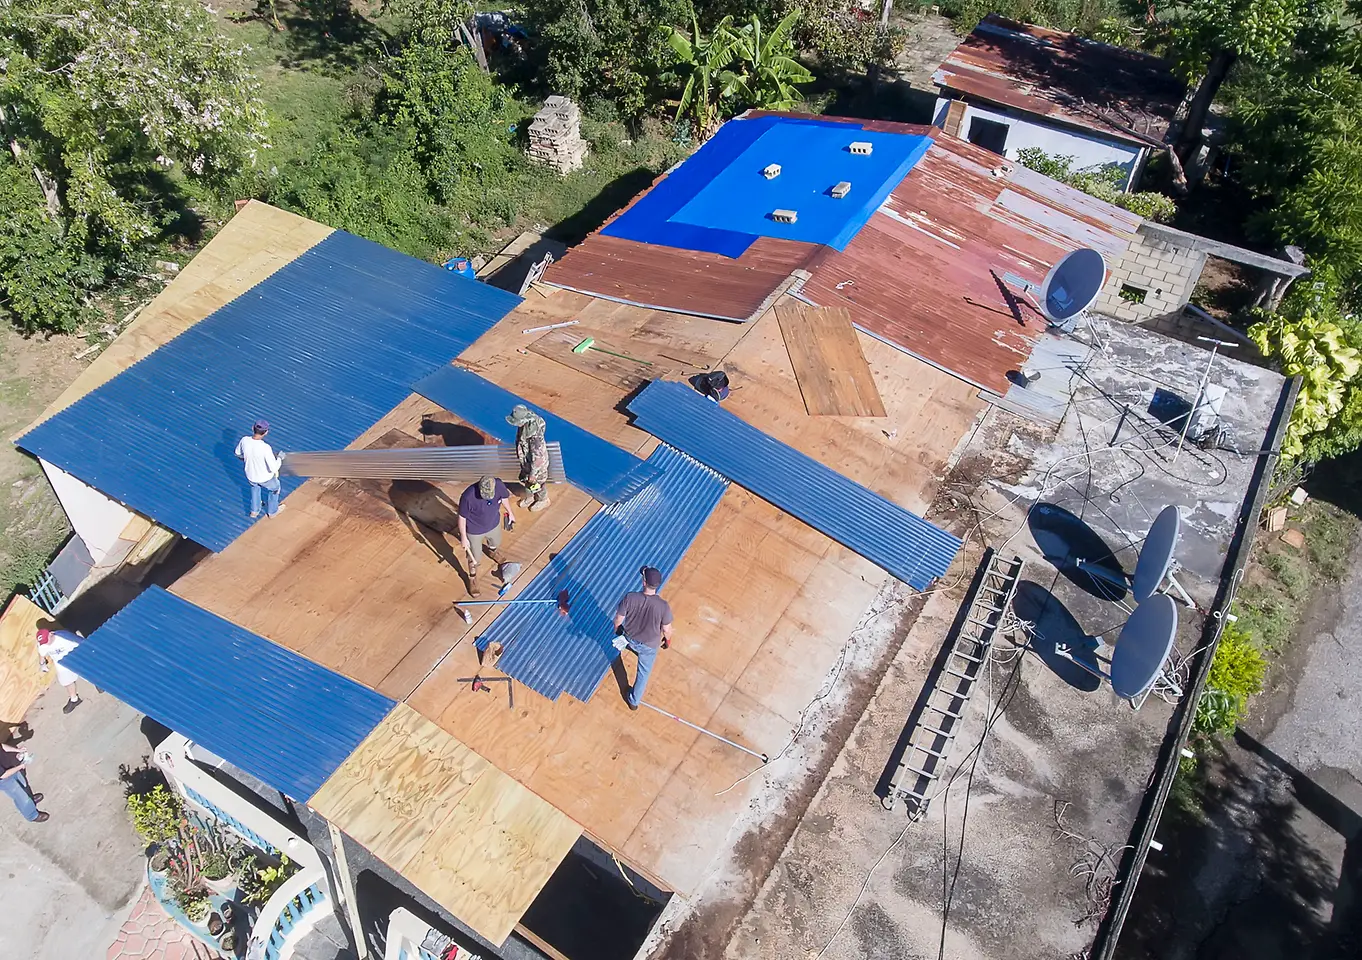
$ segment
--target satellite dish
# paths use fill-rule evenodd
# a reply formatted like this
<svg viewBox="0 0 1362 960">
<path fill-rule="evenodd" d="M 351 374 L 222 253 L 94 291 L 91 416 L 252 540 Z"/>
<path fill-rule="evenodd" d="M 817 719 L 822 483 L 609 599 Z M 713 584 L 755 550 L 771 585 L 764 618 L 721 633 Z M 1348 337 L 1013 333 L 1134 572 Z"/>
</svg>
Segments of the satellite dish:
<svg viewBox="0 0 1362 960">
<path fill-rule="evenodd" d="M 1171 505 L 1164 508 L 1152 524 L 1138 557 L 1132 581 L 1131 591 L 1137 604 L 1142 603 L 1153 595 L 1170 571 L 1174 558 L 1174 553 L 1180 534 L 1180 514 L 1177 507 Z"/>
<path fill-rule="evenodd" d="M 1173 647 L 1178 625 L 1177 608 L 1172 598 L 1164 594 L 1156 594 L 1139 604 L 1120 632 L 1111 660 L 1110 680 L 1113 691 L 1122 698 L 1133 701 L 1147 693 L 1160 675 Z"/>
<path fill-rule="evenodd" d="M 1069 253 L 1051 268 L 1041 286 L 1039 297 L 1041 309 L 1046 318 L 1056 325 L 1066 325 L 1073 321 L 1095 301 L 1106 278 L 1106 264 L 1101 254 L 1096 249 L 1084 248 Z"/>
</svg>

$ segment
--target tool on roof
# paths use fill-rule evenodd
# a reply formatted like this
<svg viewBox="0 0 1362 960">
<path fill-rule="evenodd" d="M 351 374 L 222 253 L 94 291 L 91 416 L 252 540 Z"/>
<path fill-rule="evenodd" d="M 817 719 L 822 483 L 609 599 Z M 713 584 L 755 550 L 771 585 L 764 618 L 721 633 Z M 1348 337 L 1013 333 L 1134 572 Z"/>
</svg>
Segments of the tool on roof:
<svg viewBox="0 0 1362 960">
<path fill-rule="evenodd" d="M 514 679 L 508 676 L 488 678 L 482 678 L 479 674 L 478 676 L 458 678 L 456 682 L 461 683 L 471 683 L 471 692 L 494 692 L 488 684 L 503 681 L 508 683 L 508 708 L 514 709 Z"/>
<path fill-rule="evenodd" d="M 552 599 L 519 599 L 475 600 L 456 602 L 455 607 L 466 623 L 472 623 L 472 616 L 463 607 L 474 605 L 490 605 L 503 604 L 507 605 L 556 604 L 560 616 L 566 616 L 570 611 L 570 599 L 567 589 L 559 590 L 557 597 Z"/>
<path fill-rule="evenodd" d="M 720 735 L 669 712 L 646 701 L 640 701 L 640 704 L 662 714 L 695 730 L 727 744 L 743 752 L 760 759 L 763 764 L 769 763 L 769 756 L 763 753 L 759 753 Z"/>
<path fill-rule="evenodd" d="M 521 334 L 529 334 L 551 330 L 579 324 L 579 319 L 538 326 L 523 329 Z"/>
<path fill-rule="evenodd" d="M 646 365 L 653 365 L 651 361 L 631 356 L 595 346 L 595 342 L 593 337 L 587 337 L 572 348 L 572 352 L 576 354 L 580 354 L 584 353 L 588 350 L 593 350 Z"/>
</svg>

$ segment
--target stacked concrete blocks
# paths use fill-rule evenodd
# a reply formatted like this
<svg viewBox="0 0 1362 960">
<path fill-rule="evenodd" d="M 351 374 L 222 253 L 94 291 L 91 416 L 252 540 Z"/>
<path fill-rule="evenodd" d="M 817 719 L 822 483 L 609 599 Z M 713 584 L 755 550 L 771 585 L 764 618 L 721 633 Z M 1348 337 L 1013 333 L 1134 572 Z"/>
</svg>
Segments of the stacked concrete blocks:
<svg viewBox="0 0 1362 960">
<path fill-rule="evenodd" d="M 580 112 L 576 104 L 566 97 L 549 96 L 530 124 L 528 156 L 535 161 L 550 166 L 563 175 L 582 167 L 588 148 L 580 133 Z"/>
<path fill-rule="evenodd" d="M 1096 309 L 1100 312 L 1126 321 L 1137 322 L 1178 312 L 1188 303 L 1205 262 L 1206 254 L 1160 238 L 1137 234 L 1123 257 L 1109 267 L 1108 279 L 1098 298 Z M 1143 302 L 1137 303 L 1121 297 L 1122 286 L 1144 293 Z"/>
</svg>

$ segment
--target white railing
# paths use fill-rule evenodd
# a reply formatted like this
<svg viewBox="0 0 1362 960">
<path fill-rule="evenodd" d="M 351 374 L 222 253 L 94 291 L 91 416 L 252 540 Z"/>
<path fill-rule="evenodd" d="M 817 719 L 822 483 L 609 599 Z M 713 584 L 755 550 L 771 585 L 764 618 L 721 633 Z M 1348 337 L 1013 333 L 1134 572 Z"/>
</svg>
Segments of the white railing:
<svg viewBox="0 0 1362 960">
<path fill-rule="evenodd" d="M 268 852 L 285 854 L 302 868 L 303 872 L 321 868 L 321 857 L 310 844 L 267 813 L 234 792 L 198 766 L 194 759 L 195 745 L 179 733 L 173 733 L 157 747 L 155 760 L 167 779 L 186 800 L 236 833 L 245 841 Z"/>
<path fill-rule="evenodd" d="M 332 913 L 332 905 L 327 893 L 326 874 L 319 868 L 301 871 L 288 879 L 262 907 L 252 928 L 247 953 L 249 960 L 289 960 L 295 946 L 317 922 Z"/>
</svg>

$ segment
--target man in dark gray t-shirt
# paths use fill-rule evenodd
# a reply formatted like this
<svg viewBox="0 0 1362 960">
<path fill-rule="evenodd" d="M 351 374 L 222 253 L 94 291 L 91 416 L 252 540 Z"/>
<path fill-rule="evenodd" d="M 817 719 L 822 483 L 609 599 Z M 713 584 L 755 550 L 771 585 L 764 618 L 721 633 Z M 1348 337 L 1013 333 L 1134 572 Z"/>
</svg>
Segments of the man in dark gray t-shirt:
<svg viewBox="0 0 1362 960">
<path fill-rule="evenodd" d="M 627 649 L 637 656 L 636 676 L 626 698 L 631 709 L 638 710 L 658 649 L 666 649 L 670 642 L 673 618 L 669 604 L 657 594 L 662 578 L 661 572 L 656 568 L 644 566 L 640 572 L 643 580 L 643 590 L 627 593 L 620 601 L 615 612 L 614 625 L 617 636 L 614 640 L 615 649 L 621 654 Z"/>
</svg>

